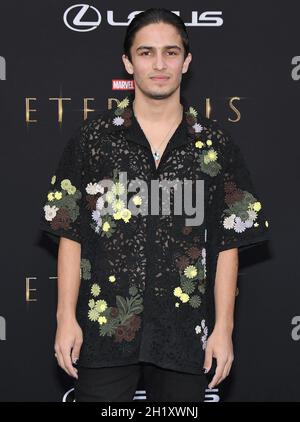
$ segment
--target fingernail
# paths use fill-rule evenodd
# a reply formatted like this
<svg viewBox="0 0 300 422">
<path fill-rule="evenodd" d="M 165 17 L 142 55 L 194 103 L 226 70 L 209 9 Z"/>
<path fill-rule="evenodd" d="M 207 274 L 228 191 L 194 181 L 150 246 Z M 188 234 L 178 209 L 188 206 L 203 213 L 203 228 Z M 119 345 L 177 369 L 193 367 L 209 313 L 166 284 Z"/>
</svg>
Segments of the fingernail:
<svg viewBox="0 0 300 422">
<path fill-rule="evenodd" d="M 78 360 L 78 358 L 74 358 L 73 360 L 73 364 L 76 364 Z"/>
<path fill-rule="evenodd" d="M 207 368 L 203 368 L 203 372 L 206 373 L 208 372 L 208 369 Z"/>
</svg>

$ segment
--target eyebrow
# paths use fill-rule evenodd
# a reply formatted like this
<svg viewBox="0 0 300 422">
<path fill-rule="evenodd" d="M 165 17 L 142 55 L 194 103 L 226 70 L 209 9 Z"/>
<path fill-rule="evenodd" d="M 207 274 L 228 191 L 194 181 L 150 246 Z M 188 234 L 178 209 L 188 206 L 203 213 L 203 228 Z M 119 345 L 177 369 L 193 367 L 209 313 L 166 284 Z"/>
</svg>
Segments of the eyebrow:
<svg viewBox="0 0 300 422">
<path fill-rule="evenodd" d="M 176 49 L 180 51 L 181 51 L 181 48 L 177 45 L 166 45 L 168 46 L 164 46 L 163 48 L 168 49 Z M 140 46 L 135 50 L 137 51 L 145 49 L 150 50 L 152 50 L 156 47 L 148 46 Z"/>
</svg>

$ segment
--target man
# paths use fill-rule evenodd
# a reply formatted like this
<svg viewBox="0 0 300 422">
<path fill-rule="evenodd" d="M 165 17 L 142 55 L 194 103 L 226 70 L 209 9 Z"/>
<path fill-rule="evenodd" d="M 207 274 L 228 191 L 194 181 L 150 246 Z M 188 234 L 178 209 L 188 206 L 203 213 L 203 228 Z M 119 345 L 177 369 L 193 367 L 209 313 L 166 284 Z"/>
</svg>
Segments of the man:
<svg viewBox="0 0 300 422">
<path fill-rule="evenodd" d="M 128 95 L 115 106 L 83 124 L 67 144 L 53 176 L 44 209 L 41 227 L 56 238 L 60 238 L 58 256 L 58 298 L 55 352 L 59 365 L 75 379 L 75 396 L 77 401 L 132 401 L 139 377 L 143 373 L 148 401 L 200 401 L 204 399 L 207 373 L 211 372 L 214 357 L 217 364 L 208 387 L 213 388 L 228 376 L 234 358 L 232 339 L 234 307 L 238 267 L 238 249 L 266 239 L 268 225 L 239 150 L 225 131 L 190 105 L 185 107 L 180 101 L 181 76 L 187 72 L 192 58 L 185 26 L 180 17 L 165 9 L 149 9 L 134 18 L 128 27 L 124 43 L 123 63 L 128 73 L 134 77 L 135 95 Z M 77 369 L 72 365 L 79 359 Z"/>
</svg>

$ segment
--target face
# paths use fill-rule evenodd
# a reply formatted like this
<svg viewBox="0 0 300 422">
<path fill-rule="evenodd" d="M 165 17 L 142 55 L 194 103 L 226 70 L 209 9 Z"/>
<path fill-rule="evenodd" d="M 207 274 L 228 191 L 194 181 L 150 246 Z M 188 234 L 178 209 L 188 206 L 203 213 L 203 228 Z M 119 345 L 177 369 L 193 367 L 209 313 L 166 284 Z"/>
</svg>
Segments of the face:
<svg viewBox="0 0 300 422">
<path fill-rule="evenodd" d="M 172 25 L 160 22 L 161 23 L 150 24 L 142 28 L 135 35 L 134 40 L 130 50 L 132 58 L 132 63 L 125 55 L 121 56 L 128 73 L 134 75 L 135 87 L 135 91 L 139 90 L 149 98 L 158 99 L 166 98 L 172 95 L 180 86 L 183 73 L 187 72 L 192 56 L 190 52 L 184 60 L 184 49 L 180 35 L 175 27 Z"/>
</svg>

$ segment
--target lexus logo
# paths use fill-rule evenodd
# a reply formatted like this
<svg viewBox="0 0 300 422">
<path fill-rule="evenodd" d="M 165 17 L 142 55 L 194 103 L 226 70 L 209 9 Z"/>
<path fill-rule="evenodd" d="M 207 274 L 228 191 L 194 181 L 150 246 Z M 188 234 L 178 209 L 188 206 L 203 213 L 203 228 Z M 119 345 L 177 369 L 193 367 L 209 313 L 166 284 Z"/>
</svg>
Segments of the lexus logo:
<svg viewBox="0 0 300 422">
<path fill-rule="evenodd" d="M 102 20 L 101 15 L 96 7 L 85 4 L 77 4 L 68 8 L 63 15 L 63 19 L 66 26 L 73 31 L 82 32 L 87 32 L 98 28 Z M 201 13 L 197 11 L 191 11 L 191 21 L 184 24 L 187 26 L 202 26 L 219 27 L 223 25 L 222 11 L 205 11 Z M 106 10 L 107 18 L 107 23 L 111 26 L 128 26 L 133 18 L 143 11 L 133 11 L 129 13 L 126 20 L 122 22 L 114 20 L 114 10 Z M 180 11 L 173 11 L 174 14 L 180 15 Z M 83 18 L 88 13 L 90 18 Z"/>
<path fill-rule="evenodd" d="M 100 25 L 101 21 L 101 15 L 99 11 L 95 7 L 84 4 L 78 4 L 70 7 L 65 11 L 63 18 L 65 25 L 70 29 L 79 32 L 86 32 L 91 31 L 95 29 Z M 82 20 L 88 9 L 92 10 L 95 17 L 95 21 Z M 73 19 L 71 24 L 68 19 L 68 16 L 73 9 L 78 9 L 77 13 Z"/>
</svg>

